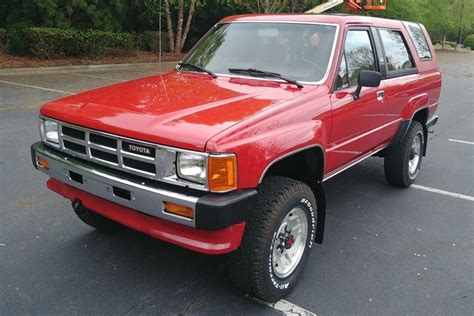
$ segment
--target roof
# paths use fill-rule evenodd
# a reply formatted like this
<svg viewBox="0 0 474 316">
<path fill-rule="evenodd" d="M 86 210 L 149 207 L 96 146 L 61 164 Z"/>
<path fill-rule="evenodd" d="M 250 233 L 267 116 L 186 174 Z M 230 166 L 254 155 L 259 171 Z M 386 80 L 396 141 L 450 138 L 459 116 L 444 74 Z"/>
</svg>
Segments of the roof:
<svg viewBox="0 0 474 316">
<path fill-rule="evenodd" d="M 300 23 L 320 23 L 337 24 L 342 26 L 348 24 L 358 24 L 391 27 L 400 27 L 401 21 L 365 16 L 340 14 L 248 14 L 246 15 L 236 15 L 223 18 L 219 23 L 240 22 L 277 22 Z"/>
</svg>

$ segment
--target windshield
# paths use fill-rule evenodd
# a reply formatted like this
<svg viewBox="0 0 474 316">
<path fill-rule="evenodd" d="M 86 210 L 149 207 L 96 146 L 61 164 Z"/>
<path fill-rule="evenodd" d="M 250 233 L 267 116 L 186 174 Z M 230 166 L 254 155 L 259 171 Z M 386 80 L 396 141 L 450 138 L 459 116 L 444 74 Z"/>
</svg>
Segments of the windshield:
<svg viewBox="0 0 474 316">
<path fill-rule="evenodd" d="M 316 82 L 321 80 L 325 77 L 330 59 L 335 38 L 336 26 L 313 24 L 256 22 L 236 23 L 219 24 L 194 48 L 183 62 L 196 65 L 217 74 L 226 75 L 231 75 L 230 69 L 255 69 L 274 72 L 291 79 L 306 82 Z"/>
</svg>

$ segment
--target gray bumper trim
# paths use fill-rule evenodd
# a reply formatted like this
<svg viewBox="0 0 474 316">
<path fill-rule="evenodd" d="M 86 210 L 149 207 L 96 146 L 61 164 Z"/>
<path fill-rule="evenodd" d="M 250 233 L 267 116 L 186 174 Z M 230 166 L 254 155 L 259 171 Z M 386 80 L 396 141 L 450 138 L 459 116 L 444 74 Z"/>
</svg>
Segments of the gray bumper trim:
<svg viewBox="0 0 474 316">
<path fill-rule="evenodd" d="M 196 204 L 199 197 L 191 196 L 184 194 L 144 185 L 142 183 L 119 177 L 113 173 L 89 163 L 78 160 L 57 152 L 42 145 L 38 145 L 33 148 L 35 156 L 41 157 L 47 160 L 49 164 L 49 170 L 39 167 L 38 169 L 53 178 L 84 191 L 113 202 L 136 210 L 149 215 L 189 226 L 195 227 L 195 218 L 189 219 L 164 212 L 164 202 L 172 202 L 192 208 L 196 215 Z M 114 187 L 130 192 L 130 200 L 114 195 Z M 72 179 L 69 172 L 71 171 L 82 176 L 82 183 Z"/>
</svg>

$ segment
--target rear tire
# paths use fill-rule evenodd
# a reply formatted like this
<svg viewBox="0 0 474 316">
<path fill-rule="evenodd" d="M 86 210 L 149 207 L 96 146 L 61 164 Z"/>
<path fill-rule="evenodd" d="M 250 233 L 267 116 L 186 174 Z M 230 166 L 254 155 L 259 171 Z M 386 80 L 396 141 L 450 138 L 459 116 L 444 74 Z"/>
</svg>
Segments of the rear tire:
<svg viewBox="0 0 474 316">
<path fill-rule="evenodd" d="M 404 138 L 397 144 L 389 147 L 385 155 L 384 164 L 385 178 L 392 185 L 405 188 L 410 186 L 415 180 L 419 172 L 423 155 L 423 151 L 425 142 L 423 127 L 421 123 L 413 120 Z"/>
<path fill-rule="evenodd" d="M 230 255 L 228 265 L 230 276 L 234 283 L 247 294 L 258 299 L 269 302 L 274 302 L 282 298 L 292 290 L 302 272 L 315 237 L 316 227 L 316 200 L 310 187 L 304 183 L 288 178 L 275 176 L 266 178 L 259 188 L 259 195 L 255 203 L 252 217 L 247 221 L 245 231 L 240 248 Z"/>
<path fill-rule="evenodd" d="M 73 208 L 77 216 L 85 223 L 101 232 L 107 233 L 111 234 L 119 232 L 125 228 L 124 226 L 105 217 L 81 205 L 74 206 L 74 203 L 78 203 L 73 201 Z"/>
</svg>

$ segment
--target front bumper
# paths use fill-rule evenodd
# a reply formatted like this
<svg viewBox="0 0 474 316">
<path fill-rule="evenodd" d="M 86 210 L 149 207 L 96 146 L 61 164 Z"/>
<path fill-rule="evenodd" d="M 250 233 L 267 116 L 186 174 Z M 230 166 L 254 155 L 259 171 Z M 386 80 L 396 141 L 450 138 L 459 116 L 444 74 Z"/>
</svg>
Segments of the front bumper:
<svg viewBox="0 0 474 316">
<path fill-rule="evenodd" d="M 97 165 L 71 156 L 37 142 L 30 147 L 34 167 L 55 179 L 47 185 L 53 190 L 71 200 L 78 199 L 88 208 L 132 228 L 143 231 L 127 223 L 127 218 L 122 216 L 119 221 L 109 211 L 111 204 L 116 205 L 115 209 L 120 209 L 122 214 L 127 208 L 127 215 L 131 211 L 147 218 L 151 217 L 159 221 L 162 225 L 176 223 L 177 227 L 193 229 L 201 234 L 214 233 L 240 225 L 245 226 L 244 222 L 250 215 L 252 201 L 257 194 L 257 190 L 247 190 L 222 194 L 209 194 L 204 192 L 161 183 Z M 171 202 L 192 208 L 194 212 L 194 218 L 190 219 L 164 212 L 164 202 Z M 37 156 L 48 161 L 48 170 L 37 165 Z M 59 185 L 61 183 L 67 186 Z"/>
</svg>

